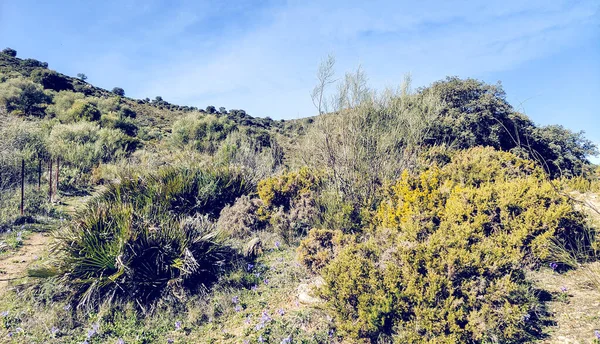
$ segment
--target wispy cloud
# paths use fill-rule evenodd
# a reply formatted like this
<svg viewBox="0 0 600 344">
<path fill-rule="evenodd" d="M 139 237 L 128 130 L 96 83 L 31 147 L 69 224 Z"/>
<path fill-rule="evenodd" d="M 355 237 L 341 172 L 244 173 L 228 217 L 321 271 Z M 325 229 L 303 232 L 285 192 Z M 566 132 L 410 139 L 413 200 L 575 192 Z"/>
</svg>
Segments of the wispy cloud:
<svg viewBox="0 0 600 344">
<path fill-rule="evenodd" d="M 310 2 L 290 1 L 286 5 L 263 9 L 260 15 L 262 22 L 247 31 L 219 37 L 219 41 L 208 51 L 190 45 L 163 62 L 135 93 L 142 95 L 159 94 L 169 100 L 200 105 L 209 104 L 243 107 L 255 114 L 282 117 L 312 114 L 308 93 L 313 84 L 314 71 L 320 58 L 329 53 L 337 55 L 339 70 L 345 70 L 362 64 L 377 87 L 397 83 L 405 72 L 412 72 L 417 82 L 425 83 L 453 74 L 473 76 L 513 68 L 521 63 L 567 48 L 575 42 L 586 39 L 585 35 L 599 10 L 592 1 L 575 3 L 538 1 L 528 2 L 512 1 L 474 6 L 469 2 L 423 2 L 419 4 L 391 2 Z M 193 39 L 193 33 L 180 38 L 188 42 Z"/>
<path fill-rule="evenodd" d="M 600 35 L 597 25 L 600 4 L 595 0 L 571 0 L 435 1 L 366 1 L 348 0 L 318 1 L 314 0 L 212 1 L 187 1 L 177 2 L 129 0 L 111 0 L 83 5 L 76 0 L 60 9 L 29 0 L 23 0 L 17 4 L 0 6 L 7 15 L 0 14 L 0 30 L 14 35 L 16 42 L 27 42 L 26 37 L 58 38 L 62 51 L 49 50 L 59 70 L 74 74 L 85 71 L 93 82 L 108 88 L 118 86 L 125 88 L 128 95 L 141 98 L 159 95 L 171 102 L 201 106 L 212 105 L 247 109 L 252 115 L 289 118 L 314 114 L 309 95 L 318 61 L 331 52 L 338 60 L 337 70 L 340 74 L 361 64 L 375 87 L 396 85 L 405 73 L 411 72 L 417 85 L 423 85 L 449 75 L 493 78 L 497 74 L 598 39 Z M 29 6 L 27 13 L 39 26 L 22 31 L 11 18 L 24 19 L 14 13 L 20 6 Z M 30 49 L 38 49 L 41 41 L 31 43 Z M 56 42 L 43 47 L 54 48 Z M 60 30 L 52 31 L 59 24 Z"/>
</svg>

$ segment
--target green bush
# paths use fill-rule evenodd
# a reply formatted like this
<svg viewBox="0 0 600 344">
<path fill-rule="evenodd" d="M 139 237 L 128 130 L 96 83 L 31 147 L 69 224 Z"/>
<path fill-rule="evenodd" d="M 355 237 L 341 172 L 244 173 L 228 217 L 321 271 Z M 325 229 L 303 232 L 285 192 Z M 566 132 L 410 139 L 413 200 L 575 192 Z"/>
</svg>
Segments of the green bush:
<svg viewBox="0 0 600 344">
<path fill-rule="evenodd" d="M 196 113 L 191 113 L 173 123 L 171 139 L 177 146 L 190 146 L 194 149 L 204 152 L 209 152 L 213 153 L 218 148 L 217 143 L 226 138 L 229 133 L 235 129 L 235 123 L 223 117 L 217 117 L 213 115 L 200 115 Z"/>
<path fill-rule="evenodd" d="M 115 129 L 101 128 L 96 124 L 85 121 L 71 124 L 58 124 L 53 127 L 49 137 L 48 144 L 49 149 L 53 156 L 57 156 L 61 158 L 65 164 L 79 168 L 82 172 L 87 173 L 95 166 L 102 162 L 109 162 L 118 160 L 125 157 L 137 148 L 138 141 Z"/>
<path fill-rule="evenodd" d="M 70 123 L 80 121 L 82 120 L 87 121 L 96 121 L 100 120 L 101 114 L 96 105 L 87 100 L 83 99 L 79 99 L 74 101 L 73 105 L 63 115 L 58 117 L 61 122 L 66 123 Z"/>
<path fill-rule="evenodd" d="M 524 276 L 524 267 L 550 260 L 549 246 L 555 241 L 570 245 L 585 232 L 585 220 L 568 197 L 564 196 L 532 166 L 508 153 L 476 148 L 455 154 L 450 163 L 441 168 L 435 166 L 413 177 L 405 172 L 380 205 L 365 234 L 365 240 L 350 244 L 322 270 L 325 283 L 322 294 L 335 314 L 339 329 L 353 337 L 374 339 L 380 333 L 392 335 L 397 342 L 521 342 L 529 340 L 539 331 L 538 302 Z"/>
<path fill-rule="evenodd" d="M 322 177 L 317 173 L 306 167 L 304 167 L 299 170 L 284 173 L 278 176 L 265 179 L 259 182 L 258 187 L 258 195 L 267 207 L 271 207 L 275 208 L 282 207 L 287 211 L 292 206 L 292 202 L 296 200 L 303 194 L 318 190 L 321 186 L 322 182 Z"/>
<path fill-rule="evenodd" d="M 19 77 L 15 78 L 12 78 L 5 82 L 0 84 L 0 107 L 5 107 L 8 112 L 10 113 L 42 117 L 44 116 L 44 109 L 50 101 L 50 97 L 46 94 L 40 85 Z"/>
</svg>

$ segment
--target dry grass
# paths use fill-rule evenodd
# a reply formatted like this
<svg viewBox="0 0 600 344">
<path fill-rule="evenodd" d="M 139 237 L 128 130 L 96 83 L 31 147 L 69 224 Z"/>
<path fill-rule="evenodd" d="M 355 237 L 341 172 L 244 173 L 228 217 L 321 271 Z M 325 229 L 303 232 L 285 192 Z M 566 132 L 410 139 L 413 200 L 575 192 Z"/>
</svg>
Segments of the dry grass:
<svg viewBox="0 0 600 344">
<path fill-rule="evenodd" d="M 549 269 L 531 272 L 529 276 L 536 286 L 549 292 L 553 295 L 553 299 L 547 305 L 555 324 L 548 327 L 546 332 L 550 335 L 543 343 L 593 343 L 595 330 L 600 330 L 600 291 L 590 279 L 590 272 L 600 276 L 600 261 L 583 265 L 579 268 L 562 274 L 557 273 Z M 562 292 L 560 288 L 566 288 L 566 292 Z"/>
</svg>

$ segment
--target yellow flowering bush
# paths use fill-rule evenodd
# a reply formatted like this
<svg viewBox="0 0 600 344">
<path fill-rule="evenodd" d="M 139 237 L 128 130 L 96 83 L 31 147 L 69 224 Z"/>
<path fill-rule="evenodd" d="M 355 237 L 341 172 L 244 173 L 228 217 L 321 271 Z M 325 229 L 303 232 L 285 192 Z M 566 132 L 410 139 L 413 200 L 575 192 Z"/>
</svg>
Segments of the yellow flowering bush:
<svg viewBox="0 0 600 344">
<path fill-rule="evenodd" d="M 390 190 L 379 206 L 370 226 L 365 229 L 362 242 L 348 244 L 322 271 L 325 282 L 321 292 L 334 314 L 340 331 L 353 337 L 373 340 L 383 333 L 394 337 L 394 341 L 403 343 L 520 342 L 530 340 L 539 330 L 539 303 L 525 278 L 524 268 L 549 259 L 548 245 L 554 240 L 562 241 L 568 248 L 570 241 L 581 236 L 584 230 L 584 216 L 574 208 L 572 201 L 556 189 L 533 164 L 511 154 L 487 148 L 475 148 L 454 154 L 451 161 L 442 167 L 433 166 L 417 175 L 404 174 Z"/>
</svg>

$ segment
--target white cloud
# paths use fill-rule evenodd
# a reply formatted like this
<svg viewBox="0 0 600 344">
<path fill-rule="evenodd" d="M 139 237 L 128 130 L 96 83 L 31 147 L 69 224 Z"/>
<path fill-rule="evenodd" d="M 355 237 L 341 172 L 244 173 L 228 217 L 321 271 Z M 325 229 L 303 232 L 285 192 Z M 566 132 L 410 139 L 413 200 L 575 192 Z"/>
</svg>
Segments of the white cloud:
<svg viewBox="0 0 600 344">
<path fill-rule="evenodd" d="M 484 2 L 474 6 L 472 1 L 424 1 L 419 3 L 383 1 L 361 2 L 357 1 L 329 2 L 291 1 L 282 6 L 262 9 L 256 13 L 257 18 L 247 30 L 223 30 L 210 37 L 211 25 L 204 15 L 191 14 L 184 6 L 170 19 L 155 24 L 150 32 L 142 35 L 141 45 L 149 44 L 148 37 L 155 37 L 156 48 L 174 46 L 178 49 L 162 55 L 164 60 L 143 66 L 127 65 L 133 69 L 140 86 L 131 85 L 132 95 L 142 97 L 160 95 L 170 102 L 203 106 L 210 105 L 243 108 L 254 115 L 287 118 L 314 114 L 308 94 L 314 83 L 314 72 L 320 59 L 329 53 L 335 54 L 338 60 L 338 71 L 342 72 L 362 64 L 376 88 L 397 83 L 405 73 L 412 72 L 417 84 L 429 83 L 446 75 L 474 76 L 513 68 L 521 64 L 553 53 L 585 38 L 585 33 L 592 24 L 599 7 L 592 1 L 582 1 L 572 4 L 566 1 L 512 1 Z M 193 13 L 207 13 L 194 9 Z M 203 24 L 207 32 L 201 33 Z"/>
</svg>

